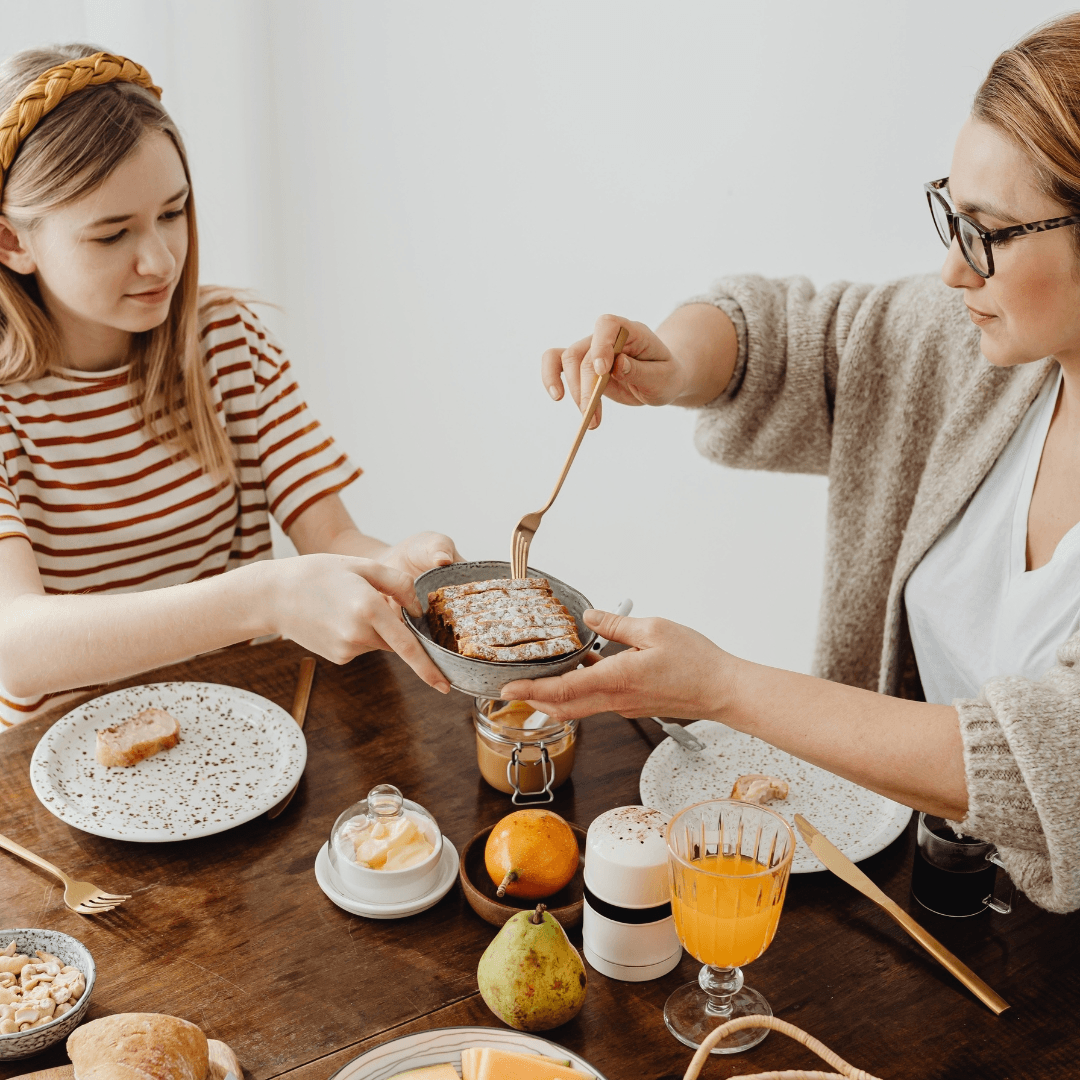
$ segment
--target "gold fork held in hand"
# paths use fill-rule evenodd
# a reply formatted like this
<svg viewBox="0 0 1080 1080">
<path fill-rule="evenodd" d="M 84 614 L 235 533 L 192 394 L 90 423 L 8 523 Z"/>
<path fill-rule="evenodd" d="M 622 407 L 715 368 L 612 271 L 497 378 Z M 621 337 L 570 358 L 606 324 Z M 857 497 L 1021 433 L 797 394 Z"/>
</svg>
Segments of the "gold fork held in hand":
<svg viewBox="0 0 1080 1080">
<path fill-rule="evenodd" d="M 589 400 L 583 411 L 582 419 L 574 442 L 567 457 L 549 500 L 540 510 L 523 516 L 515 528 L 512 536 L 511 569 L 513 578 L 520 579 L 527 577 L 528 558 L 531 544 L 543 516 L 551 507 L 559 493 L 610 378 L 611 370 L 597 377 Z M 612 369 L 628 338 L 628 331 L 624 326 L 620 330 L 614 345 Z"/>
<path fill-rule="evenodd" d="M 97 915 L 111 910 L 131 898 L 129 894 L 114 894 L 103 891 L 91 883 L 72 879 L 56 866 L 1 834 L 0 835 L 0 846 L 60 879 L 65 885 L 64 901 L 68 907 L 80 914 L 87 915 Z"/>
</svg>

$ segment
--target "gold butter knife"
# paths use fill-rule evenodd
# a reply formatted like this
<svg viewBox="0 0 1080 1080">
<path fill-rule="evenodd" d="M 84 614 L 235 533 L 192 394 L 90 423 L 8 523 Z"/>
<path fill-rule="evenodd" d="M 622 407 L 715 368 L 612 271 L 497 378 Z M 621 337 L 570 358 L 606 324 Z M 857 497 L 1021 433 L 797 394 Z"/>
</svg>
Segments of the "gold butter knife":
<svg viewBox="0 0 1080 1080">
<path fill-rule="evenodd" d="M 297 724 L 303 729 L 306 717 L 311 688 L 316 668 L 315 658 L 306 655 L 302 660 L 293 702 L 292 715 Z M 271 820 L 279 816 L 290 803 L 299 785 L 299 781 L 279 803 L 267 812 L 266 817 Z"/>
<path fill-rule="evenodd" d="M 1008 1003 L 929 933 L 876 885 L 827 839 L 801 815 L 795 814 L 794 822 L 804 840 L 814 853 L 829 870 L 884 909 L 901 927 L 997 1015 L 1010 1007 Z"/>
</svg>

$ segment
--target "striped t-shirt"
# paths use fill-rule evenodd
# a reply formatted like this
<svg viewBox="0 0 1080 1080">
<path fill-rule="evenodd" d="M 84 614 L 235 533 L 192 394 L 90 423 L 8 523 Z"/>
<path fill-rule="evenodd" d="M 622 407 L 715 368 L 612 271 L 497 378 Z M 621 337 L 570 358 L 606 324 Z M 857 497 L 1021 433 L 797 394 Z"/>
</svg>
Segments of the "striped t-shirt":
<svg viewBox="0 0 1080 1080">
<path fill-rule="evenodd" d="M 306 508 L 360 475 L 307 408 L 282 350 L 247 307 L 233 302 L 209 310 L 200 335 L 213 397 L 237 453 L 239 484 L 212 478 L 188 457 L 173 460 L 173 452 L 154 439 L 140 418 L 138 386 L 131 383 L 129 365 L 99 372 L 57 369 L 36 380 L 0 385 L 0 538 L 20 536 L 30 540 L 46 593 L 130 592 L 195 581 L 271 555 L 270 513 L 286 531 Z M 46 705 L 49 696 L 31 700 L 15 698 L 0 685 L 0 729 L 29 718 Z"/>
</svg>

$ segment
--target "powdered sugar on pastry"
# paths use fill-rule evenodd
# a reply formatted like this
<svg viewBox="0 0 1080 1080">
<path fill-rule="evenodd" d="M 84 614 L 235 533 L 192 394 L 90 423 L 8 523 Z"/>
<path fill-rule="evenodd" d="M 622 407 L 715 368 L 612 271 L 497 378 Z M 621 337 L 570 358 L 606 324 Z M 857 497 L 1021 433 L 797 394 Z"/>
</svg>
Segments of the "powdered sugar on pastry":
<svg viewBox="0 0 1080 1080">
<path fill-rule="evenodd" d="M 581 646 L 576 634 L 574 638 L 562 637 L 545 641 L 534 641 L 506 647 L 487 646 L 470 642 L 463 644 L 460 650 L 462 655 L 499 662 L 524 662 L 558 657 L 574 651 Z"/>
<path fill-rule="evenodd" d="M 553 594 L 549 582 L 542 578 L 496 579 L 446 587 L 429 593 L 427 618 L 434 640 L 444 647 L 473 658 L 504 662 L 526 661 L 551 658 L 575 651 L 581 647 L 576 624 L 566 607 Z"/>
</svg>

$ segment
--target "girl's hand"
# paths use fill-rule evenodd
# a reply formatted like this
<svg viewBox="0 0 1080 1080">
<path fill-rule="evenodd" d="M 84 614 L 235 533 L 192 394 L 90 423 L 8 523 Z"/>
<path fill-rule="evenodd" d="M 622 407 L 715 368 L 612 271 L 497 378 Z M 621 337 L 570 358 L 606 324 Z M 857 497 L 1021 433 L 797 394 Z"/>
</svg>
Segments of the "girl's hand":
<svg viewBox="0 0 1080 1080">
<path fill-rule="evenodd" d="M 602 636 L 628 645 L 630 649 L 559 677 L 534 680 L 520 680 L 504 686 L 500 693 L 503 700 L 523 700 L 560 721 L 612 711 L 628 717 L 661 716 L 689 719 L 720 719 L 734 680 L 735 659 L 691 628 L 663 619 L 638 619 L 591 610 L 584 612 L 584 622 Z"/>
<path fill-rule="evenodd" d="M 379 562 L 405 573 L 413 580 L 432 568 L 463 560 L 452 539 L 447 536 L 433 532 L 422 532 L 409 537 L 392 547 L 379 557 Z"/>
<path fill-rule="evenodd" d="M 335 663 L 344 664 L 360 654 L 377 649 L 395 651 L 423 681 L 446 694 L 451 686 L 430 660 L 401 619 L 399 605 L 418 617 L 421 613 L 410 574 L 370 559 L 330 554 L 313 554 L 255 564 L 251 569 L 264 576 L 262 592 L 269 611 L 269 628 Z"/>
<path fill-rule="evenodd" d="M 598 375 L 613 371 L 604 395 L 621 404 L 662 406 L 677 400 L 685 390 L 685 375 L 682 367 L 661 339 L 644 324 L 609 315 L 602 315 L 596 322 L 593 334 L 564 349 L 554 348 L 543 353 L 541 364 L 542 379 L 552 398 L 560 401 L 564 393 L 563 376 L 571 396 L 580 409 L 587 403 Z M 624 327 L 630 332 L 619 358 L 614 357 L 613 348 L 619 332 Z M 599 423 L 601 409 L 599 405 L 591 427 Z"/>
</svg>

